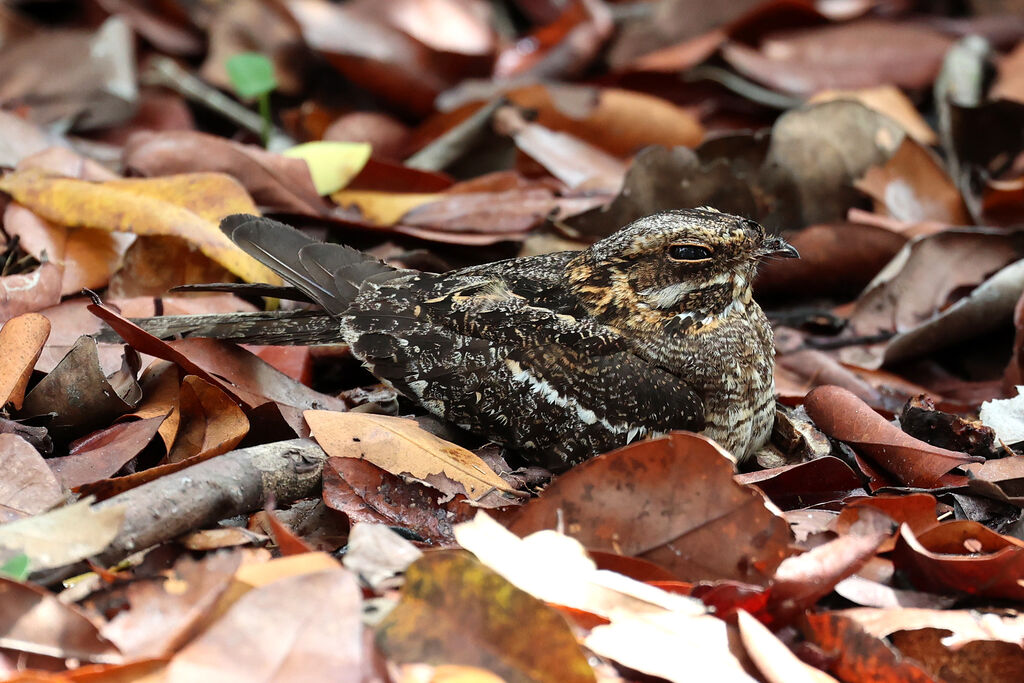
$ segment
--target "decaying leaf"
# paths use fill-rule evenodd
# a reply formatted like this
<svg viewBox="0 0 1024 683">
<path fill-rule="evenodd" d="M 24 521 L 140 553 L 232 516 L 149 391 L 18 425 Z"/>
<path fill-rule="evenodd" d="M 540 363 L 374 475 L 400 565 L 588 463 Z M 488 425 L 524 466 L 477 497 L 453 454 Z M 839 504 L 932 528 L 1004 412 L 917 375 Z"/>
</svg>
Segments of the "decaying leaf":
<svg viewBox="0 0 1024 683">
<path fill-rule="evenodd" d="M 476 666 L 492 671 L 511 683 L 542 681 L 569 683 L 594 681 L 594 675 L 566 622 L 557 612 L 529 594 L 513 586 L 504 578 L 463 551 L 437 551 L 424 556 L 408 568 L 400 602 L 377 627 L 377 644 L 390 659 L 397 662 L 419 662 Z M 538 642 L 544 642 L 542 649 L 535 646 Z"/>
</svg>

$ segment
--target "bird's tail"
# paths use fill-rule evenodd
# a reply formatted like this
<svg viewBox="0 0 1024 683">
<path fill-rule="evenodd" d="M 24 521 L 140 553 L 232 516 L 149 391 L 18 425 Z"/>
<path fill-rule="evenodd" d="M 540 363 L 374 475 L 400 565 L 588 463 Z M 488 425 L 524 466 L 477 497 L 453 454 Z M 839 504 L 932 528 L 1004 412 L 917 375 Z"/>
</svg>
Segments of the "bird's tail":
<svg viewBox="0 0 1024 683">
<path fill-rule="evenodd" d="M 317 242 L 296 229 L 275 220 L 248 214 L 236 214 L 225 217 L 219 226 L 235 243 L 247 253 L 277 273 L 287 282 L 303 292 L 334 316 L 345 311 L 357 295 L 361 284 L 367 280 L 381 281 L 397 275 L 401 272 L 366 254 L 345 245 Z"/>
</svg>

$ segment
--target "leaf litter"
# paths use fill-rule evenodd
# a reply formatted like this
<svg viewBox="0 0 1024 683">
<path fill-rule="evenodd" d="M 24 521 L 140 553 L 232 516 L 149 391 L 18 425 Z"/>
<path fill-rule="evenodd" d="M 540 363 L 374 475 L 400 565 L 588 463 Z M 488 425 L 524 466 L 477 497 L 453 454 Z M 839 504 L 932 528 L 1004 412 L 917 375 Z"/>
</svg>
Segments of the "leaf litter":
<svg viewBox="0 0 1024 683">
<path fill-rule="evenodd" d="M 1024 419 L 1019 404 L 1024 342 L 1024 154 L 1020 23 L 998 2 L 915 9 L 866 3 L 744 3 L 430 0 L 145 5 L 104 1 L 85 14 L 59 2 L 43 25 L 34 2 L 3 11 L 0 47 L 0 468 L 0 676 L 20 680 L 117 676 L 121 680 L 693 680 L 1015 680 L 1024 662 L 1019 609 L 1024 556 Z M 149 332 L 131 319 L 276 310 L 305 315 L 272 294 L 170 292 L 175 286 L 229 279 L 277 284 L 274 274 L 239 251 L 218 229 L 219 218 L 235 212 L 274 214 L 314 236 L 369 250 L 398 266 L 440 270 L 586 244 L 652 211 L 707 205 L 756 219 L 798 247 L 803 259 L 765 263 L 754 289 L 775 327 L 779 410 L 771 444 L 739 472 L 726 452 L 700 435 L 675 433 L 607 453 L 556 477 L 417 411 L 364 373 L 341 343 L 298 350 Z M 234 97 L 226 60 L 252 51 L 268 57 L 276 84 L 266 120 Z"/>
</svg>

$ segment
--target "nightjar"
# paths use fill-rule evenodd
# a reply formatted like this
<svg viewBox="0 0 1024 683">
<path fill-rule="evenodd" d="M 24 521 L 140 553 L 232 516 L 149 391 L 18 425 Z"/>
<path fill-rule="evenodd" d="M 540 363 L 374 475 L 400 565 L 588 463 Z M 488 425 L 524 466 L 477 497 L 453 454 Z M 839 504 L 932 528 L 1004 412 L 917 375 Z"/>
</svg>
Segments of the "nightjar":
<svg viewBox="0 0 1024 683">
<path fill-rule="evenodd" d="M 558 471 L 632 441 L 678 429 L 704 432 L 741 460 L 758 450 L 769 437 L 775 413 L 772 330 L 750 289 L 758 265 L 765 256 L 797 257 L 795 249 L 754 222 L 706 208 L 665 212 L 642 218 L 586 249 L 496 262 L 441 274 L 395 269 L 353 248 L 316 242 L 289 226 L 258 216 L 232 215 L 221 226 L 238 245 L 336 317 L 338 335 L 374 375 L 437 416 L 516 451 L 526 460 Z"/>
</svg>

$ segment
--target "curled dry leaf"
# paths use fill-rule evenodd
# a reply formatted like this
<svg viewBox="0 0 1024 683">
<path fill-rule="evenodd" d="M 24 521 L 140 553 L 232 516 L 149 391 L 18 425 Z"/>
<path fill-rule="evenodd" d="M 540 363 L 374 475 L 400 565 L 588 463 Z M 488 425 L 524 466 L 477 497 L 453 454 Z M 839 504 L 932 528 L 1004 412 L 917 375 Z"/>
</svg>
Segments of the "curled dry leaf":
<svg viewBox="0 0 1024 683">
<path fill-rule="evenodd" d="M 764 582 L 788 553 L 790 534 L 786 521 L 771 511 L 761 493 L 733 482 L 733 466 L 729 456 L 711 441 L 696 434 L 680 433 L 627 446 L 583 463 L 556 479 L 540 496 L 513 513 L 507 527 L 521 535 L 543 529 L 553 529 L 561 525 L 587 547 L 641 557 L 664 567 L 683 580 L 731 578 L 754 583 Z"/>
<path fill-rule="evenodd" d="M 62 269 L 53 263 L 46 261 L 30 272 L 0 276 L 0 320 L 7 320 L 23 313 L 39 311 L 58 304 L 61 298 Z"/>
<path fill-rule="evenodd" d="M 977 522 L 963 520 L 939 524 L 917 535 L 905 523 L 901 528 L 893 556 L 898 568 L 906 572 L 912 584 L 919 589 L 939 593 L 954 591 L 974 595 L 1020 601 L 1024 598 L 1024 587 L 1019 579 L 1024 573 L 1024 542 L 998 534 Z"/>
<path fill-rule="evenodd" d="M 917 327 L 902 332 L 891 338 L 884 348 L 883 362 L 888 364 L 917 357 L 950 344 L 973 338 L 999 328 L 1006 321 L 1010 319 L 1016 302 L 1024 291 L 1024 261 L 1017 261 L 1001 269 L 978 286 L 967 296 L 957 301 Z"/>
<path fill-rule="evenodd" d="M 463 551 L 442 550 L 427 554 L 408 567 L 400 603 L 377 626 L 377 645 L 390 660 L 400 663 L 416 662 L 458 664 L 480 667 L 492 671 L 511 683 L 534 681 L 557 683 L 585 683 L 595 681 L 594 674 L 566 622 L 556 611 L 528 593 L 514 586 L 499 574 Z"/>
<path fill-rule="evenodd" d="M 313 438 L 332 456 L 362 458 L 395 475 L 408 475 L 435 485 L 429 480 L 437 475 L 454 482 L 461 487 L 470 499 L 479 499 L 494 490 L 512 493 L 512 489 L 480 458 L 468 450 L 439 438 L 422 429 L 415 420 L 363 413 L 343 413 L 319 410 L 307 410 L 303 414 L 311 429 Z"/>
<path fill-rule="evenodd" d="M 857 205 L 860 199 L 852 183 L 869 168 L 885 162 L 898 148 L 905 134 L 895 122 L 857 102 L 847 101 L 833 101 L 786 111 L 773 125 L 768 161 L 787 170 L 796 184 L 805 223 L 825 223 L 844 220 L 848 208 Z"/>
<path fill-rule="evenodd" d="M 484 512 L 479 512 L 474 519 L 456 526 L 455 533 L 460 545 L 471 552 L 482 562 L 521 589 L 546 602 L 585 612 L 605 620 L 647 614 L 673 612 L 680 616 L 699 616 L 707 613 L 707 609 L 699 600 L 670 593 L 612 571 L 599 570 L 594 560 L 579 542 L 559 532 L 550 530 L 538 531 L 521 539 L 492 519 Z"/>
<path fill-rule="evenodd" d="M 771 588 L 768 609 L 777 622 L 786 623 L 796 618 L 832 590 L 836 584 L 858 571 L 877 551 L 882 544 L 888 539 L 892 529 L 892 521 L 886 515 L 872 510 L 870 515 L 865 511 L 847 533 L 799 555 L 787 558 L 777 568 Z"/>
<path fill-rule="evenodd" d="M 978 641 L 999 641 L 1018 644 L 1024 640 L 1024 617 L 1017 615 L 1004 615 L 966 610 L 947 610 L 912 608 L 895 609 L 856 608 L 837 611 L 838 615 L 851 619 L 867 632 L 879 638 L 887 637 L 896 632 L 930 628 L 945 630 L 950 633 L 942 638 L 944 646 L 957 649 L 968 643 Z"/>
<path fill-rule="evenodd" d="M 812 104 L 840 99 L 852 99 L 894 120 L 915 140 L 921 144 L 930 146 L 938 144 L 938 136 L 926 122 L 915 106 L 902 90 L 890 84 L 885 84 L 856 90 L 828 90 L 817 92 L 807 101 Z"/>
<path fill-rule="evenodd" d="M 22 407 L 26 388 L 34 367 L 50 334 L 51 324 L 48 318 L 36 313 L 26 313 L 6 321 L 0 329 L 0 408 L 11 403 L 16 410 Z"/>
<path fill-rule="evenodd" d="M 823 386 L 812 390 L 805 399 L 805 406 L 809 415 L 824 432 L 833 438 L 846 442 L 905 485 L 926 488 L 933 488 L 940 485 L 941 477 L 955 467 L 971 462 L 979 462 L 979 458 L 933 446 L 910 436 L 884 419 L 851 392 L 836 386 Z"/>
<path fill-rule="evenodd" d="M 1024 241 L 1003 231 L 954 229 L 916 239 L 909 243 L 875 279 L 861 296 L 849 321 L 849 333 L 855 336 L 870 335 L 882 331 L 904 332 L 918 326 L 946 307 L 950 295 L 960 288 L 977 285 L 991 275 L 1024 255 Z"/>
<path fill-rule="evenodd" d="M 345 554 L 342 560 L 345 567 L 356 574 L 375 591 L 379 593 L 393 577 L 406 571 L 410 564 L 424 555 L 417 547 L 384 524 L 360 522 L 352 525 L 348 540 Z"/>
<path fill-rule="evenodd" d="M 0 593 L 5 608 L 0 612 L 0 647 L 17 652 L 96 663 L 121 663 L 122 657 L 116 646 L 102 636 L 96 622 L 77 606 L 66 604 L 44 588 L 30 584 L 18 582 L 0 575 Z"/>
<path fill-rule="evenodd" d="M 242 186 L 230 176 L 213 173 L 194 173 L 157 178 L 115 180 L 95 183 L 46 175 L 33 170 L 9 173 L 0 179 L 0 188 L 40 216 L 59 225 L 134 233 L 138 235 L 168 235 L 182 237 L 197 247 L 206 255 L 246 281 L 280 284 L 278 276 L 239 249 L 219 228 L 218 221 L 225 216 L 236 213 L 257 213 L 256 207 Z"/>
<path fill-rule="evenodd" d="M 0 471 L 4 472 L 4 476 L 0 479 L 0 525 L 19 515 L 33 515 L 41 513 L 64 500 L 64 490 L 40 454 L 29 443 L 19 436 L 6 433 L 0 435 Z"/>
<path fill-rule="evenodd" d="M 99 364 L 96 342 L 90 337 L 82 336 L 57 366 L 38 383 L 26 397 L 21 412 L 26 416 L 53 415 L 46 425 L 53 439 L 65 441 L 99 428 L 135 407 L 141 399 L 141 390 L 134 377 L 139 361 L 137 355 L 129 350 L 119 371 L 107 376 Z"/>
<path fill-rule="evenodd" d="M 775 505 L 786 511 L 845 500 L 848 496 L 864 493 L 860 477 L 843 461 L 833 456 L 825 456 L 805 462 L 736 475 L 734 479 L 740 484 L 757 486 Z"/>
<path fill-rule="evenodd" d="M 647 94 L 629 90 L 552 83 L 532 85 L 508 91 L 506 95 L 514 105 L 537 112 L 536 122 L 548 129 L 570 133 L 577 138 L 619 157 L 631 156 L 643 148 L 651 145 L 696 147 L 704 136 L 703 127 L 696 116 L 664 99 Z"/>
<path fill-rule="evenodd" d="M 247 434 L 250 426 L 249 421 L 234 400 L 220 389 L 199 377 L 190 374 L 182 381 L 177 408 L 180 415 L 177 436 L 166 458 L 166 463 L 175 463 L 194 458 L 203 459 L 224 453 L 233 449 Z"/>
<path fill-rule="evenodd" d="M 112 476 L 143 450 L 156 434 L 165 417 L 161 416 L 117 424 L 92 434 L 72 444 L 69 455 L 48 459 L 47 464 L 65 488 L 73 488 Z"/>
<path fill-rule="evenodd" d="M 498 131 L 511 137 L 519 150 L 544 167 L 549 173 L 563 182 L 570 188 L 584 187 L 589 190 L 614 194 L 620 189 L 625 172 L 625 166 L 616 158 L 568 133 L 553 131 L 538 123 L 528 122 L 515 107 L 501 107 L 494 114 L 494 125 Z"/>
<path fill-rule="evenodd" d="M 112 234 L 104 231 L 87 228 L 68 228 L 50 223 L 19 204 L 11 203 L 4 213 L 3 223 L 5 231 L 12 236 L 17 235 L 22 248 L 40 261 L 50 261 L 61 268 L 61 295 L 78 294 L 83 288 L 100 289 L 108 283 L 111 275 L 117 268 L 125 250 L 135 237 L 128 234 Z"/>
</svg>

